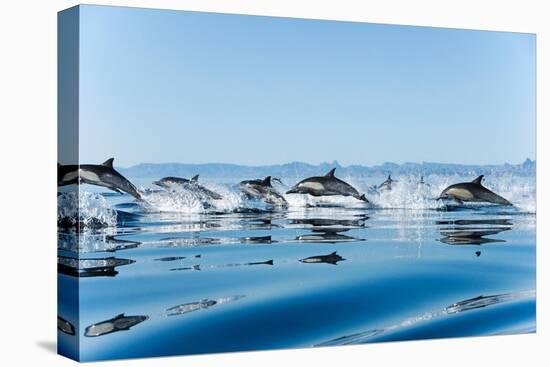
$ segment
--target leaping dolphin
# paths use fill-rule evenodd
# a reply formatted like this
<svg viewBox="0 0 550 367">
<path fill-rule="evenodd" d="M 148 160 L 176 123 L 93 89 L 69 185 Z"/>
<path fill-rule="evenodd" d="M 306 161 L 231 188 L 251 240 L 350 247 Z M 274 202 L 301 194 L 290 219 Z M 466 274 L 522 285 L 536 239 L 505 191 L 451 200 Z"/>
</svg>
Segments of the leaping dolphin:
<svg viewBox="0 0 550 367">
<path fill-rule="evenodd" d="M 221 200 L 222 196 L 217 193 L 206 188 L 198 183 L 199 174 L 198 174 L 189 179 L 177 177 L 165 177 L 157 181 L 153 182 L 153 184 L 165 188 L 170 188 L 174 186 L 181 186 L 185 188 L 189 188 L 198 192 L 212 199 L 217 200 Z"/>
<path fill-rule="evenodd" d="M 460 203 L 465 202 L 485 202 L 509 206 L 513 204 L 504 198 L 484 187 L 481 183 L 484 175 L 480 175 L 471 182 L 458 183 L 445 188 L 438 199 L 452 199 Z"/>
<path fill-rule="evenodd" d="M 385 190 L 391 190 L 393 182 L 397 182 L 397 181 L 392 179 L 391 176 L 391 174 L 389 174 L 386 180 L 378 186 L 378 189 Z"/>
<path fill-rule="evenodd" d="M 285 198 L 276 190 L 272 186 L 272 180 L 281 183 L 280 179 L 274 178 L 272 179 L 271 176 L 268 176 L 264 179 L 248 180 L 240 182 L 239 186 L 241 190 L 246 196 L 250 198 L 254 198 L 265 201 L 267 203 L 278 207 L 287 208 L 288 204 Z"/>
<path fill-rule="evenodd" d="M 62 165 L 58 163 L 58 186 L 64 186 L 74 184 L 80 184 L 84 183 L 99 186 L 105 187 L 116 192 L 121 193 L 125 192 L 133 196 L 138 200 L 142 200 L 141 195 L 133 184 L 113 168 L 113 164 L 114 158 L 111 158 L 99 165 L 88 164 L 80 165 Z"/>
<path fill-rule="evenodd" d="M 287 194 L 299 193 L 302 194 L 309 194 L 313 196 L 334 196 L 338 195 L 345 196 L 350 196 L 362 201 L 369 202 L 363 193 L 362 196 L 356 189 L 349 184 L 339 179 L 334 176 L 335 167 L 324 176 L 309 177 L 301 181 L 289 190 Z"/>
</svg>

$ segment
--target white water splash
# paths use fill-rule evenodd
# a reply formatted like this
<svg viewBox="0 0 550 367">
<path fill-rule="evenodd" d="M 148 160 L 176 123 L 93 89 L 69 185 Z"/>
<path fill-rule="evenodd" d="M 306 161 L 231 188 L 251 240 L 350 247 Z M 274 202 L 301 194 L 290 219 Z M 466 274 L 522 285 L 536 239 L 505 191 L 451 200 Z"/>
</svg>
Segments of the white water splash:
<svg viewBox="0 0 550 367">
<path fill-rule="evenodd" d="M 377 207 L 388 209 L 409 209 L 413 210 L 436 209 L 441 208 L 444 204 L 440 200 L 436 200 L 444 189 L 453 184 L 472 181 L 475 177 L 454 175 L 425 175 L 424 180 L 425 184 L 419 184 L 420 177 L 416 175 L 403 176 L 391 175 L 395 181 L 391 190 L 380 190 L 376 192 L 368 188 L 381 183 L 371 179 L 361 181 L 349 179 L 346 180 L 361 192 L 365 192 L 368 200 Z M 532 214 L 536 213 L 536 190 L 534 177 L 500 176 L 486 176 L 483 182 L 484 186 L 507 199 L 520 211 Z"/>
<path fill-rule="evenodd" d="M 241 194 L 232 190 L 228 187 L 223 185 L 212 184 L 208 183 L 209 184 L 203 184 L 203 186 L 221 195 L 223 200 L 211 200 L 210 203 L 215 211 L 222 212 L 229 212 L 234 210 L 242 206 L 242 198 Z"/>
<path fill-rule="evenodd" d="M 203 184 L 203 186 L 221 195 L 222 200 L 214 200 L 199 192 L 176 186 L 167 190 L 161 190 L 150 192 L 145 192 L 143 195 L 145 210 L 154 212 L 166 212 L 188 214 L 202 214 L 210 212 L 229 212 L 238 208 L 241 202 L 240 195 L 232 191 L 227 186 L 209 184 L 208 186 Z"/>
<path fill-rule="evenodd" d="M 339 177 L 349 183 L 361 193 L 365 193 L 369 204 L 352 197 L 336 196 L 316 197 L 300 194 L 284 194 L 290 186 L 302 179 L 298 177 L 285 177 L 281 178 L 288 185 L 276 185 L 275 189 L 281 193 L 287 201 L 290 208 L 300 208 L 326 206 L 357 208 L 371 207 L 384 209 L 429 210 L 440 209 L 447 204 L 437 199 L 445 188 L 456 183 L 473 181 L 474 176 L 428 174 L 424 175 L 424 184 L 420 184 L 420 175 L 413 174 L 409 175 L 392 175 L 394 182 L 391 190 L 372 190 L 385 180 L 382 176 L 363 178 L 353 177 Z M 213 212 L 230 212 L 238 208 L 255 208 L 260 204 L 244 199 L 238 189 L 229 185 L 209 183 L 200 184 L 223 196 L 223 200 L 213 200 L 199 193 L 177 187 L 167 191 L 160 191 L 146 192 L 144 195 L 146 210 L 154 212 L 167 212 L 191 214 L 205 214 Z M 536 214 L 535 177 L 511 176 L 486 176 L 483 185 L 512 202 L 521 213 Z"/>
<path fill-rule="evenodd" d="M 116 211 L 111 208 L 105 198 L 101 194 L 80 191 L 78 192 L 73 191 L 60 194 L 58 197 L 58 208 L 57 219 L 59 224 L 66 227 L 76 227 L 78 223 L 81 228 L 115 227 L 117 223 L 117 216 Z"/>
<path fill-rule="evenodd" d="M 325 206 L 329 207 L 333 206 L 338 207 L 358 208 L 367 206 L 368 204 L 355 198 L 351 197 L 339 196 L 335 196 L 315 197 L 310 195 L 304 194 L 283 194 L 284 198 L 286 199 L 288 203 L 290 208 L 321 207 Z"/>
</svg>

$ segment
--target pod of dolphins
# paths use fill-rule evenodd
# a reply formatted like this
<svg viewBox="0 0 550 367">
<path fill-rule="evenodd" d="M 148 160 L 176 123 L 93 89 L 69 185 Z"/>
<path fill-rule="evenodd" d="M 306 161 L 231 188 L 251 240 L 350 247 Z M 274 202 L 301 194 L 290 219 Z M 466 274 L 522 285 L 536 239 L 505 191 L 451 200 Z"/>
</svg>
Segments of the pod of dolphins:
<svg viewBox="0 0 550 367">
<path fill-rule="evenodd" d="M 114 169 L 113 164 L 114 158 L 110 158 L 101 164 L 67 165 L 58 164 L 58 186 L 64 186 L 74 184 L 88 184 L 105 187 L 118 193 L 128 193 L 138 200 L 143 200 L 142 195 L 130 181 Z M 287 191 L 286 194 L 308 194 L 315 197 L 334 196 L 352 197 L 369 204 L 368 199 L 347 182 L 335 177 L 335 167 L 325 175 L 309 177 L 299 182 Z M 452 200 L 461 204 L 467 202 L 482 202 L 508 206 L 513 205 L 507 200 L 482 185 L 483 174 L 472 181 L 453 184 L 443 190 L 437 200 Z M 282 184 L 280 179 L 269 176 L 263 179 L 246 180 L 239 183 L 239 188 L 245 197 L 260 200 L 279 208 L 287 208 L 288 204 L 283 195 L 273 187 L 272 182 Z M 199 176 L 197 175 L 189 179 L 174 177 L 165 177 L 152 183 L 162 188 L 167 189 L 179 187 L 193 191 L 209 199 L 216 200 L 222 199 L 221 195 L 204 187 L 198 183 Z M 398 182 L 389 175 L 386 181 L 375 188 L 379 190 L 391 190 L 393 183 Z M 428 185 L 422 177 L 419 184 Z"/>
</svg>

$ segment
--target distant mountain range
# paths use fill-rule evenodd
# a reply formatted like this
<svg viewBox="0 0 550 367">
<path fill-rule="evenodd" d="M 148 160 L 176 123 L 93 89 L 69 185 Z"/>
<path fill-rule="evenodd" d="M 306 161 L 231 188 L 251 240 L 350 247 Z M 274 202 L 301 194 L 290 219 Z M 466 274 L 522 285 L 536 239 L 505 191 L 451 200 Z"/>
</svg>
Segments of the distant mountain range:
<svg viewBox="0 0 550 367">
<path fill-rule="evenodd" d="M 474 165 L 435 163 L 430 162 L 397 164 L 390 162 L 375 166 L 352 165 L 343 167 L 337 161 L 316 165 L 300 162 L 294 162 L 278 165 L 250 166 L 221 163 L 195 164 L 179 163 L 143 163 L 126 168 L 116 168 L 123 174 L 130 177 L 143 178 L 158 178 L 168 176 L 190 177 L 196 174 L 209 178 L 259 178 L 271 175 L 275 177 L 305 177 L 319 175 L 323 175 L 336 166 L 336 174 L 341 177 L 351 176 L 360 177 L 385 176 L 389 174 L 396 175 L 425 175 L 434 174 L 451 175 L 455 174 L 475 176 L 480 174 L 501 176 L 505 175 L 528 176 L 534 175 L 536 167 L 535 161 L 528 159 L 519 164 L 483 165 Z"/>
</svg>

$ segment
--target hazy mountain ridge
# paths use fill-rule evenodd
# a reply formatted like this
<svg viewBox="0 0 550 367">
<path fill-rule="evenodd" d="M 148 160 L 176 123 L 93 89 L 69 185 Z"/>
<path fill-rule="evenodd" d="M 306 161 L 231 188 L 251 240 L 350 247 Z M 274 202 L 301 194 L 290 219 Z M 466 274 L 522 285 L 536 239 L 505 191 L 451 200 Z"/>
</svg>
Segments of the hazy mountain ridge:
<svg viewBox="0 0 550 367">
<path fill-rule="evenodd" d="M 337 161 L 316 165 L 300 162 L 293 162 L 279 165 L 251 166 L 222 163 L 194 164 L 180 163 L 143 163 L 126 168 L 117 168 L 122 174 L 132 177 L 160 177 L 171 176 L 190 177 L 196 174 L 206 177 L 215 178 L 222 178 L 243 177 L 258 178 L 270 175 L 277 177 L 301 177 L 323 175 L 336 166 L 337 176 L 354 176 L 358 177 L 396 175 L 427 175 L 431 174 L 454 175 L 479 175 L 479 174 L 500 176 L 505 175 L 530 176 L 535 174 L 536 164 L 534 160 L 526 159 L 523 163 L 517 164 L 485 165 L 474 165 L 435 163 L 431 162 L 398 164 L 390 162 L 374 166 L 353 165 L 347 166 L 341 166 Z"/>
</svg>

